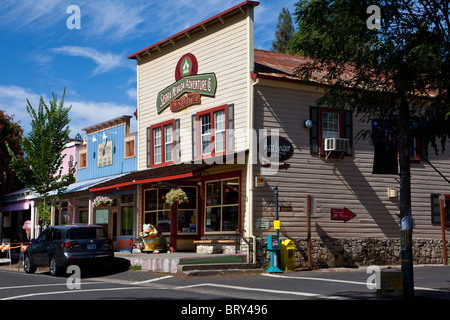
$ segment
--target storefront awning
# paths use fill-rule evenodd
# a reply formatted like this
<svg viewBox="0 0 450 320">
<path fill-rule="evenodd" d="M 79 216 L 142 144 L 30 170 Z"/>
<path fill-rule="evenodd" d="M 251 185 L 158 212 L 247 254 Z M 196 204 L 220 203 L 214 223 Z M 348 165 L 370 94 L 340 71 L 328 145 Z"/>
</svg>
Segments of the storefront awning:
<svg viewBox="0 0 450 320">
<path fill-rule="evenodd" d="M 109 190 L 115 188 L 124 187 L 147 183 L 180 179 L 192 177 L 197 173 L 213 165 L 204 163 L 200 164 L 190 163 L 188 164 L 184 163 L 182 164 L 172 165 L 140 171 L 136 171 L 106 182 L 99 184 L 94 187 L 90 188 L 90 192 L 97 192 Z"/>
<path fill-rule="evenodd" d="M 105 177 L 76 182 L 69 185 L 67 189 L 64 192 L 64 194 L 76 192 L 87 191 L 89 190 L 89 188 L 93 187 L 99 184 L 105 183 L 112 180 L 119 178 L 127 174 L 119 174 L 117 175 L 113 175 Z"/>
</svg>

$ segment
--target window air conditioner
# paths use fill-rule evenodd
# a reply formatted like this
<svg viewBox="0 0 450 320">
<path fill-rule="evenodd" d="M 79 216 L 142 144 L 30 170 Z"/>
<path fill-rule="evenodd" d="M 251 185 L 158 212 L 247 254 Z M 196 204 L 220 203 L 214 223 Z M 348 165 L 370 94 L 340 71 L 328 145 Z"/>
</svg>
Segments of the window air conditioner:
<svg viewBox="0 0 450 320">
<path fill-rule="evenodd" d="M 330 138 L 326 138 L 324 142 L 324 151 L 329 152 L 333 151 L 340 152 L 347 152 L 349 149 L 349 139 Z"/>
</svg>

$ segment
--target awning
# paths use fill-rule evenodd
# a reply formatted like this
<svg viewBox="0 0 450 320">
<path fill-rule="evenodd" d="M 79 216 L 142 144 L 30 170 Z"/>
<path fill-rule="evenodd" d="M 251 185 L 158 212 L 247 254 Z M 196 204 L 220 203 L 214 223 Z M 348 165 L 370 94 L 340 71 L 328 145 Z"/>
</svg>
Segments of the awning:
<svg viewBox="0 0 450 320">
<path fill-rule="evenodd" d="M 202 163 L 201 164 L 189 163 L 182 163 L 184 164 L 170 165 L 146 170 L 136 171 L 106 182 L 99 184 L 94 187 L 90 188 L 90 192 L 95 192 L 104 191 L 115 188 L 124 187 L 153 182 L 181 179 L 192 177 L 199 172 L 214 165 Z"/>
<path fill-rule="evenodd" d="M 66 190 L 65 189 L 64 194 L 76 192 L 86 191 L 90 188 L 95 186 L 99 184 L 105 183 L 112 180 L 119 178 L 127 174 L 119 174 L 117 175 L 113 175 L 99 178 L 93 179 L 77 182 L 70 184 Z"/>
</svg>

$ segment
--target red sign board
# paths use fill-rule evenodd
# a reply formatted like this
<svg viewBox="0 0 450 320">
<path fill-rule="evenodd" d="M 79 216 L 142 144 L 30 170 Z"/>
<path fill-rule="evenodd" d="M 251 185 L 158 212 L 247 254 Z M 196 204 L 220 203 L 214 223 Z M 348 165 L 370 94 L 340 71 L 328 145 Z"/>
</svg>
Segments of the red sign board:
<svg viewBox="0 0 450 320">
<path fill-rule="evenodd" d="M 344 209 L 331 209 L 331 220 L 342 220 L 345 222 L 352 218 L 356 216 L 354 213 L 346 208 L 342 208 Z"/>
</svg>

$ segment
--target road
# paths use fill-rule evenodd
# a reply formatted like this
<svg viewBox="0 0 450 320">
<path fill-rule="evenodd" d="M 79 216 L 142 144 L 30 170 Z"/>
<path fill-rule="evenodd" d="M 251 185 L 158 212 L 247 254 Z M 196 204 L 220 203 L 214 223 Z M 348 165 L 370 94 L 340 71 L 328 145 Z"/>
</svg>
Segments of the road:
<svg viewBox="0 0 450 320">
<path fill-rule="evenodd" d="M 266 273 L 241 275 L 219 275 L 211 277 L 184 277 L 140 271 L 132 271 L 119 268 L 107 273 L 100 271 L 85 273 L 83 270 L 81 278 L 76 278 L 76 274 L 59 277 L 51 277 L 44 269 L 35 274 L 26 274 L 15 269 L 2 267 L 0 271 L 0 300 L 38 300 L 42 301 L 65 300 L 129 300 L 175 301 L 168 306 L 164 301 L 160 303 L 167 311 L 178 315 L 186 313 L 194 316 L 198 312 L 205 312 L 205 316 L 211 315 L 212 309 L 195 309 L 204 306 L 215 306 L 215 317 L 219 312 L 223 315 L 246 314 L 243 305 L 252 305 L 252 316 L 257 311 L 261 314 L 280 312 L 274 302 L 283 302 L 293 300 L 322 301 L 356 301 L 379 300 L 375 289 L 368 289 L 367 282 L 371 274 L 364 269 L 340 271 L 333 270 L 307 271 L 273 274 Z M 423 300 L 431 298 L 450 300 L 450 266 L 432 266 L 430 267 L 415 267 L 414 272 L 415 276 L 416 298 Z"/>
</svg>

